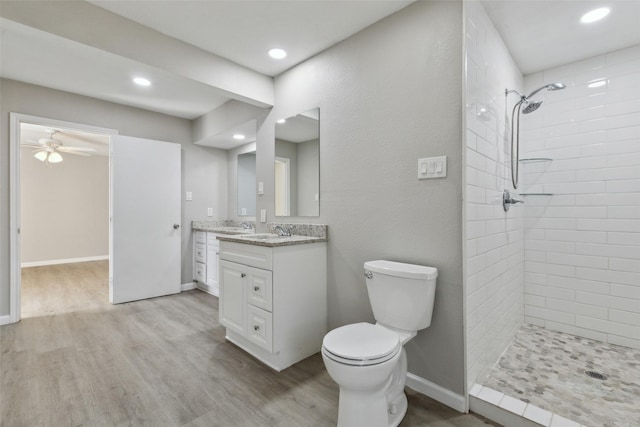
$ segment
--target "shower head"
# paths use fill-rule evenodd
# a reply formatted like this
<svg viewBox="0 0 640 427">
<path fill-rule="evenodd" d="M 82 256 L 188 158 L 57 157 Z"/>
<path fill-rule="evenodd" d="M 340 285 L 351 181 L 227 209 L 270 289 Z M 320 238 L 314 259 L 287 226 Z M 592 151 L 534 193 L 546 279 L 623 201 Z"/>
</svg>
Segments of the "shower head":
<svg viewBox="0 0 640 427">
<path fill-rule="evenodd" d="M 523 114 L 528 114 L 535 111 L 539 108 L 543 101 L 529 101 L 522 111 Z"/>
<path fill-rule="evenodd" d="M 535 90 L 530 94 L 526 97 L 528 99 L 542 90 L 547 89 L 545 90 L 552 91 L 561 90 L 565 88 L 566 86 L 565 84 L 561 83 L 552 83 L 543 86 Z"/>
</svg>

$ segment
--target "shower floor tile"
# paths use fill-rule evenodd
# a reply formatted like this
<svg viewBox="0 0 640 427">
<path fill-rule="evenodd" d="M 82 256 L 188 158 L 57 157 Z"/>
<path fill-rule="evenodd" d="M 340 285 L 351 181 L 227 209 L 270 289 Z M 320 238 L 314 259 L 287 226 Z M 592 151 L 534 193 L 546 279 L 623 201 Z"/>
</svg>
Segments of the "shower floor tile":
<svg viewBox="0 0 640 427">
<path fill-rule="evenodd" d="M 514 340 L 498 362 L 489 372 L 477 381 L 481 385 L 490 387 L 505 394 L 590 427 L 640 427 L 640 350 L 600 342 L 550 330 L 526 323 L 518 332 Z M 594 371 L 607 376 L 604 381 L 587 376 L 584 371 Z"/>
</svg>

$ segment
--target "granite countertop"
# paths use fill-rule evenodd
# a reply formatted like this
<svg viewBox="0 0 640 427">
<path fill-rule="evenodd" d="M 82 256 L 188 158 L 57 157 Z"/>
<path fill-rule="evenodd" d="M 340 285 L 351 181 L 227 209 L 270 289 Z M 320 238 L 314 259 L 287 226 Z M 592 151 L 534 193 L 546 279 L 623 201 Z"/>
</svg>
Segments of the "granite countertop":
<svg viewBox="0 0 640 427">
<path fill-rule="evenodd" d="M 242 227 L 242 223 L 230 220 L 210 220 L 208 221 L 192 221 L 192 230 L 197 231 L 207 231 L 216 233 L 218 240 L 262 246 L 271 247 L 283 246 L 303 244 L 323 242 L 327 242 L 328 229 L 327 225 L 317 224 L 284 224 L 268 223 L 266 226 L 268 233 L 264 233 L 256 234 L 254 229 L 246 229 Z M 281 236 L 275 233 L 275 227 L 279 225 L 291 232 L 292 236 Z M 255 223 L 249 221 L 248 223 L 255 227 Z"/>
<path fill-rule="evenodd" d="M 271 247 L 285 246 L 303 244 L 325 242 L 327 241 L 326 237 L 305 236 L 301 235 L 284 236 L 280 236 L 276 234 L 266 233 L 262 233 L 258 234 L 232 235 L 223 235 L 217 236 L 218 240 L 230 242 L 240 243 L 260 246 Z"/>
<path fill-rule="evenodd" d="M 243 235 L 254 234 L 256 230 L 250 229 L 245 229 L 241 227 L 210 227 L 203 229 L 204 228 L 195 229 L 193 230 L 213 232 L 218 234 L 233 235 Z"/>
<path fill-rule="evenodd" d="M 252 234 L 255 232 L 254 228 L 247 229 L 240 224 L 227 220 L 212 220 L 208 221 L 192 221 L 192 231 L 205 231 L 223 234 L 235 235 L 244 234 Z"/>
</svg>

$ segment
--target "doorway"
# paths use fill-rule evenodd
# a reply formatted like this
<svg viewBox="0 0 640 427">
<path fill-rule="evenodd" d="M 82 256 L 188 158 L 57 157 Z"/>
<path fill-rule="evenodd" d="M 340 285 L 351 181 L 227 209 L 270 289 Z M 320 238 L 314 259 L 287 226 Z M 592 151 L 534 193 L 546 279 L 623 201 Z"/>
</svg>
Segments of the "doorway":
<svg viewBox="0 0 640 427">
<path fill-rule="evenodd" d="M 64 313 L 81 309 L 98 308 L 108 304 L 109 238 L 109 135 L 66 128 L 45 126 L 23 121 L 20 125 L 20 156 L 21 290 L 21 318 Z"/>
<path fill-rule="evenodd" d="M 114 130 L 22 114 L 10 113 L 10 163 L 12 167 L 10 187 L 10 267 L 10 323 L 20 321 L 22 314 L 22 268 L 32 268 L 24 278 L 46 284 L 42 289 L 53 293 L 63 280 L 63 269 L 71 270 L 84 262 L 96 262 L 98 271 L 108 265 L 109 243 L 108 237 L 110 164 L 109 159 L 111 137 L 118 133 Z M 87 253 L 87 248 L 77 248 L 78 228 L 86 228 L 100 221 L 100 217 L 86 210 L 87 205 L 75 208 L 75 212 L 69 205 L 72 200 L 80 200 L 82 188 L 72 170 L 82 170 L 83 165 L 73 160 L 93 157 L 94 163 L 106 163 L 106 170 L 107 200 L 102 200 L 103 211 L 101 218 L 107 222 L 107 252 L 102 254 L 104 247 L 97 254 L 83 256 L 78 254 Z M 55 297 L 71 302 L 77 299 L 78 293 L 67 291 Z M 27 315 L 42 312 L 37 303 L 28 305 Z M 74 225 L 83 214 L 87 217 L 84 225 L 78 227 Z M 82 139 L 90 135 L 98 138 L 96 142 L 87 142 Z M 86 198 L 97 196 L 85 188 Z M 23 184 L 32 192 L 23 194 Z M 23 243 L 28 252 L 23 260 Z M 99 152 L 103 159 L 96 159 Z M 77 271 L 70 276 L 77 277 Z M 64 309 L 58 306 L 54 310 Z"/>
<path fill-rule="evenodd" d="M 290 158 L 276 157 L 274 166 L 275 172 L 275 216 L 290 216 Z"/>
<path fill-rule="evenodd" d="M 109 302 L 115 304 L 173 294 L 181 292 L 180 274 L 181 248 L 181 208 L 180 197 L 181 175 L 181 145 L 176 143 L 119 135 L 113 130 L 14 113 L 10 113 L 10 306 L 9 324 L 20 320 L 21 278 L 21 223 L 20 208 L 21 202 L 20 185 L 21 147 L 20 142 L 21 122 L 57 128 L 109 135 Z"/>
</svg>

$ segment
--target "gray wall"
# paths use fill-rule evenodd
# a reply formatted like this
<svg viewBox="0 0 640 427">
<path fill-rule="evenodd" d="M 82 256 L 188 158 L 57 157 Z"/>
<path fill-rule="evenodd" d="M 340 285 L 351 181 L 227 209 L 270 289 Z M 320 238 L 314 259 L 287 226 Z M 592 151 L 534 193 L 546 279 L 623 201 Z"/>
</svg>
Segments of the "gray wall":
<svg viewBox="0 0 640 427">
<path fill-rule="evenodd" d="M 289 168 L 289 196 L 290 210 L 289 212 L 290 216 L 298 216 L 298 156 L 298 144 L 283 140 L 277 139 L 275 145 L 275 156 L 290 159 Z M 274 176 L 273 180 L 275 180 L 275 171 Z M 275 212 L 275 208 L 271 212 Z"/>
<path fill-rule="evenodd" d="M 315 200 L 315 196 L 318 192 L 319 184 L 319 140 L 312 140 L 298 144 L 298 215 L 303 216 L 316 216 L 319 214 L 318 206 L 319 202 Z"/>
<path fill-rule="evenodd" d="M 368 260 L 387 259 L 438 267 L 439 273 L 432 327 L 420 332 L 407 346 L 410 372 L 460 394 L 464 392 L 463 298 L 461 209 L 462 205 L 462 3 L 452 1 L 428 2 L 419 1 L 276 77 L 276 105 L 267 120 L 258 128 L 257 177 L 265 182 L 265 196 L 258 199 L 258 209 L 268 209 L 268 220 L 273 220 L 274 121 L 280 117 L 288 117 L 320 106 L 321 216 L 311 221 L 329 225 L 328 260 L 328 294 L 330 328 L 353 322 L 373 320 L 363 276 L 363 263 Z M 417 158 L 441 155 L 448 156 L 447 179 L 417 181 Z M 298 222 L 308 222 L 309 218 L 297 218 Z"/>
<path fill-rule="evenodd" d="M 256 157 L 255 153 L 244 153 L 237 156 L 237 175 L 238 197 L 237 215 L 255 217 L 256 213 L 256 198 L 257 194 L 256 187 Z"/>
<path fill-rule="evenodd" d="M 1 79 L 0 84 L 0 272 L 0 315 L 7 315 L 9 310 L 9 113 L 14 112 L 96 126 L 116 129 L 123 135 L 169 141 L 182 144 L 182 283 L 192 281 L 192 261 L 191 220 L 207 220 L 207 207 L 214 207 L 214 218 L 227 218 L 226 151 L 191 144 L 191 129 L 189 120 L 174 117 L 77 95 L 9 80 Z M 184 191 L 193 191 L 193 201 L 184 201 Z"/>
<path fill-rule="evenodd" d="M 238 156 L 245 153 L 256 152 L 256 142 L 251 142 L 229 150 L 225 150 L 227 158 L 227 183 L 226 190 L 228 193 L 228 212 L 226 217 L 217 217 L 214 219 L 227 219 L 239 221 L 252 221 L 256 217 L 241 216 L 237 209 L 238 205 Z M 253 192 L 255 199 L 255 193 L 257 192 L 257 188 L 255 186 Z"/>
<path fill-rule="evenodd" d="M 109 158 L 105 156 L 84 157 L 63 153 L 63 162 L 48 166 L 34 157 L 32 148 L 23 147 L 21 159 L 21 263 L 26 263 L 103 256 L 109 256 Z"/>
</svg>

